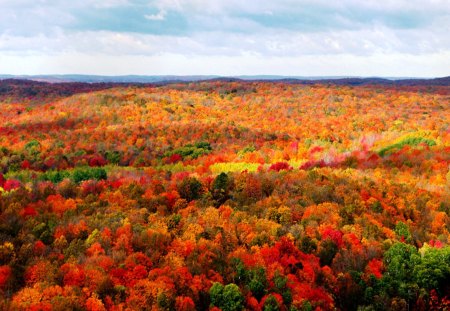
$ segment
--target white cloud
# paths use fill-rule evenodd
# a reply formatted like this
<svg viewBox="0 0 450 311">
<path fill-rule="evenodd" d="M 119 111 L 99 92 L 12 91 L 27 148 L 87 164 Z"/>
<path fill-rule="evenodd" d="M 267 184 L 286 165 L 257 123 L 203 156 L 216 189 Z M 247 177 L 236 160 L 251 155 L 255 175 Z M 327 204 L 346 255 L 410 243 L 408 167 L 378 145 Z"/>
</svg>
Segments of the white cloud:
<svg viewBox="0 0 450 311">
<path fill-rule="evenodd" d="M 448 75 L 450 46 L 450 0 L 341 0 L 261 0 L 257 1 L 225 0 L 210 1 L 200 0 L 157 0 L 152 1 L 114 0 L 0 0 L 0 73 L 93 73 L 116 74 L 239 74 L 356 75 L 431 76 Z M 139 33 L 141 24 L 137 23 L 126 32 L 114 27 L 117 31 L 96 31 L 94 25 L 77 26 L 85 13 L 92 10 L 114 20 L 108 24 L 120 26 L 121 14 L 126 11 L 128 21 L 133 21 L 134 14 L 149 28 L 148 33 Z M 186 24 L 173 22 L 173 18 L 185 18 Z M 169 35 L 163 30 L 172 25 L 175 30 Z M 181 32 L 177 27 L 185 27 Z"/>
<path fill-rule="evenodd" d="M 415 55 L 449 51 L 450 38 L 444 30 L 393 30 L 382 26 L 371 29 L 366 29 L 355 31 L 346 30 L 326 32 L 310 33 L 287 31 L 281 32 L 270 30 L 256 34 L 249 35 L 244 33 L 226 32 L 198 32 L 188 36 L 177 36 L 112 32 L 103 31 L 66 32 L 57 27 L 50 35 L 41 33 L 35 36 L 17 35 L 5 33 L 0 35 L 0 50 L 4 53 L 20 54 L 32 52 L 43 54 L 57 54 L 65 51 L 85 53 L 95 52 L 119 56 L 130 55 L 153 55 L 167 53 L 203 56 L 203 55 L 232 56 L 250 54 L 259 55 L 263 57 L 277 56 L 330 55 L 351 54 L 359 56 L 368 56 L 379 53 L 399 53 Z"/>
<path fill-rule="evenodd" d="M 145 18 L 149 20 L 157 21 L 161 21 L 165 19 L 166 13 L 163 9 L 156 14 L 144 15 Z"/>
</svg>

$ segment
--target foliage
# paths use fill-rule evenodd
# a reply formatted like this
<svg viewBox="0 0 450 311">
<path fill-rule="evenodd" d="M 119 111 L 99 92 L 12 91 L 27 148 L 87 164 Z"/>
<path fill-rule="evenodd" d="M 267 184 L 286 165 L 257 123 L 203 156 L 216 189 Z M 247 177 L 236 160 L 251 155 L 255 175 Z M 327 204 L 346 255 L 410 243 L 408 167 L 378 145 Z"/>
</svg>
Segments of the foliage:
<svg viewBox="0 0 450 311">
<path fill-rule="evenodd" d="M 304 85 L 287 83 L 207 81 L 139 87 L 59 84 L 5 83 L 0 114 L 0 302 L 1 310 L 244 310 L 445 310 L 450 308 L 450 231 L 450 172 L 450 133 L 448 129 L 449 111 L 446 106 L 450 92 L 448 86 Z"/>
<path fill-rule="evenodd" d="M 239 288 L 236 284 L 231 283 L 224 286 L 219 283 L 214 283 L 210 289 L 211 304 L 218 307 L 224 311 L 238 311 L 244 309 L 244 298 Z"/>
<path fill-rule="evenodd" d="M 208 142 L 199 142 L 192 145 L 193 144 L 188 144 L 184 146 L 165 153 L 164 155 L 165 157 L 169 157 L 174 155 L 178 155 L 182 157 L 182 158 L 186 158 L 188 157 L 192 159 L 195 159 L 203 155 L 208 154 L 212 151 L 212 147 L 211 146 Z"/>
<path fill-rule="evenodd" d="M 428 146 L 434 146 L 437 144 L 434 140 L 421 137 L 410 137 L 402 140 L 397 143 L 387 146 L 379 150 L 378 153 L 380 156 L 384 156 L 388 153 L 392 152 L 393 150 L 397 150 L 401 149 L 405 146 L 416 146 L 422 144 L 424 144 Z"/>
</svg>

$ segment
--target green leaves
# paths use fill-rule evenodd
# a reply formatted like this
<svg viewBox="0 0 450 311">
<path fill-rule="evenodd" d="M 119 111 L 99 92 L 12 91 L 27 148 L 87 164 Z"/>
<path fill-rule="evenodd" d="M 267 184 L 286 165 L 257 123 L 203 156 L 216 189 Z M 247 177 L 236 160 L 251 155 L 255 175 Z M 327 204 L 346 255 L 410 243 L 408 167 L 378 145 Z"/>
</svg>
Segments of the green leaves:
<svg viewBox="0 0 450 311">
<path fill-rule="evenodd" d="M 224 311 L 236 311 L 244 309 L 244 298 L 239 288 L 236 284 L 232 283 L 225 286 L 219 283 L 214 283 L 208 292 L 210 293 L 211 305 L 218 307 Z"/>
<path fill-rule="evenodd" d="M 448 288 L 448 280 L 450 280 L 450 247 L 440 248 L 442 249 L 426 247 L 421 248 L 423 255 L 420 259 L 419 263 L 414 266 L 413 271 L 414 279 L 420 287 L 428 290 L 435 289 L 440 293 L 443 294 L 447 285 Z"/>
<path fill-rule="evenodd" d="M 386 271 L 382 279 L 385 285 L 384 290 L 391 294 L 393 296 L 399 296 L 406 299 L 412 299 L 418 291 L 419 287 L 415 284 L 413 272 L 414 266 L 421 261 L 416 248 L 412 245 L 401 243 L 395 243 L 384 255 L 384 260 L 386 268 Z"/>
<path fill-rule="evenodd" d="M 212 188 L 211 190 L 212 196 L 215 201 L 215 203 L 216 207 L 220 206 L 228 200 L 230 191 L 233 186 L 233 182 L 227 174 L 222 172 L 222 173 L 217 176 L 214 180 L 212 184 Z"/>
<path fill-rule="evenodd" d="M 96 167 L 94 168 L 86 167 L 84 168 L 76 168 L 73 172 L 71 176 L 71 180 L 72 178 L 75 183 L 80 183 L 81 181 L 93 179 L 98 180 L 103 180 L 107 178 L 107 174 L 105 169 Z"/>
<path fill-rule="evenodd" d="M 181 198 L 186 199 L 188 202 L 199 199 L 202 193 L 202 189 L 203 187 L 200 181 L 197 179 L 193 177 L 190 177 L 183 179 L 183 181 L 177 185 L 177 189 L 179 194 Z"/>
<path fill-rule="evenodd" d="M 164 154 L 165 157 L 169 157 L 176 154 L 180 155 L 183 159 L 188 157 L 192 159 L 195 159 L 205 154 L 209 154 L 212 150 L 212 149 L 211 145 L 207 142 L 199 142 L 193 145 L 192 144 L 188 144 L 182 147 L 169 151 Z"/>
<path fill-rule="evenodd" d="M 400 221 L 396 224 L 395 228 L 395 232 L 399 240 L 403 240 L 409 243 L 413 242 L 412 241 L 411 232 L 410 234 L 409 228 L 406 224 Z"/>
<path fill-rule="evenodd" d="M 80 167 L 73 170 L 49 171 L 43 173 L 40 177 L 41 180 L 47 180 L 52 182 L 56 184 L 62 181 L 63 179 L 68 178 L 77 184 L 83 181 L 92 179 L 97 180 L 107 180 L 107 173 L 104 168 L 94 167 Z"/>
<path fill-rule="evenodd" d="M 408 137 L 410 138 L 406 138 L 399 142 L 385 147 L 378 151 L 379 156 L 384 156 L 396 150 L 402 149 L 404 146 L 408 145 L 412 146 L 416 146 L 420 144 L 425 144 L 429 146 L 433 146 L 437 143 L 433 140 L 421 137 Z"/>
</svg>

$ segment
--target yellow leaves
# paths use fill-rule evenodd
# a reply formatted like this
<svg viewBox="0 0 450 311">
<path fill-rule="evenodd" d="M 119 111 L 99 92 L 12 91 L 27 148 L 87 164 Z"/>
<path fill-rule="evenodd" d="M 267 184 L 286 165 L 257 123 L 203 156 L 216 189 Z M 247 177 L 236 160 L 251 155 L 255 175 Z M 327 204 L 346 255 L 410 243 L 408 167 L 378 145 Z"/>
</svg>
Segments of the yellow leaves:
<svg viewBox="0 0 450 311">
<path fill-rule="evenodd" d="M 426 241 L 423 245 L 418 251 L 422 257 L 431 249 L 431 247 Z"/>
<path fill-rule="evenodd" d="M 189 224 L 183 234 L 183 240 L 187 240 L 196 241 L 198 235 L 199 235 L 204 231 L 203 227 L 198 224 L 194 223 L 190 223 L 192 224 Z"/>
<path fill-rule="evenodd" d="M 291 223 L 292 219 L 292 212 L 290 208 L 286 206 L 280 206 L 282 207 L 274 208 L 269 208 L 267 212 L 267 218 L 271 220 L 276 222 L 282 225 L 288 225 Z"/>
<path fill-rule="evenodd" d="M 226 163 L 216 163 L 210 166 L 210 171 L 214 174 L 218 174 L 222 172 L 240 172 L 245 171 L 252 172 L 256 172 L 260 164 L 258 163 L 236 162 L 230 162 Z"/>
<path fill-rule="evenodd" d="M 184 258 L 172 251 L 170 251 L 164 258 L 164 266 L 168 266 L 169 267 L 173 270 L 175 270 L 184 266 L 185 264 Z"/>
<path fill-rule="evenodd" d="M 88 247 L 90 246 L 97 241 L 100 237 L 100 233 L 98 229 L 94 229 L 90 235 L 88 237 L 85 242 L 86 247 Z"/>
<path fill-rule="evenodd" d="M 281 225 L 273 221 L 272 221 L 265 219 L 258 219 L 255 224 L 255 231 L 258 233 L 267 233 L 272 236 L 275 236 L 277 232 L 277 231 L 281 226 Z"/>
<path fill-rule="evenodd" d="M 0 248 L 5 250 L 14 251 L 14 246 L 13 244 L 9 242 L 5 242 L 1 247 L 0 245 Z"/>
<path fill-rule="evenodd" d="M 384 233 L 387 238 L 393 240 L 391 239 L 395 239 L 396 235 L 394 231 L 388 228 L 384 227 L 382 227 L 381 231 Z"/>
<path fill-rule="evenodd" d="M 168 284 L 163 281 L 158 279 L 154 281 L 152 281 L 145 279 L 137 281 L 135 285 L 128 289 L 129 293 L 129 297 L 127 299 L 127 308 L 124 310 L 158 310 L 157 305 L 157 300 L 159 296 L 163 294 L 169 296 L 171 295 L 171 290 Z"/>
<path fill-rule="evenodd" d="M 221 226 L 224 224 L 223 223 L 219 217 L 219 212 L 216 208 L 210 207 L 208 207 L 202 214 L 198 221 L 199 224 L 201 224 L 205 225 L 209 227 Z"/>
</svg>

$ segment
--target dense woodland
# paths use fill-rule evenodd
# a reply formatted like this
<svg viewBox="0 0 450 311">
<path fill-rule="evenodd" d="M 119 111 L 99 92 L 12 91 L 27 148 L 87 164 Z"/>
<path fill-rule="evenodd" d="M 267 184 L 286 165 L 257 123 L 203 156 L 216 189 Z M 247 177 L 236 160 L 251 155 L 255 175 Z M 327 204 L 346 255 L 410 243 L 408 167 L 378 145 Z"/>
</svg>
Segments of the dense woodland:
<svg viewBox="0 0 450 311">
<path fill-rule="evenodd" d="M 150 86 L 89 87 L 82 89 L 76 86 L 39 85 L 40 92 L 21 96 L 17 86 L 2 89 L 0 110 L 0 310 L 344 310 L 450 310 L 450 85 L 434 86 L 345 85 L 215 81 Z"/>
</svg>

